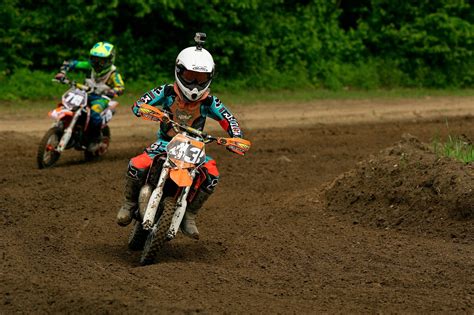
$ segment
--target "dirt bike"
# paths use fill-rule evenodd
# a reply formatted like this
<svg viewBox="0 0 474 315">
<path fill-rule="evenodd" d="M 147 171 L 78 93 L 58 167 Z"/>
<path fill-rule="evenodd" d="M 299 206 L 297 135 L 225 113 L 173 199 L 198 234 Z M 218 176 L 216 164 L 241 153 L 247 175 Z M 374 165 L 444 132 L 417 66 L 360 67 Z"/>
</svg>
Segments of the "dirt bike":
<svg viewBox="0 0 474 315">
<path fill-rule="evenodd" d="M 142 104 L 140 110 L 141 118 L 148 120 L 170 123 L 176 133 L 167 146 L 166 153 L 155 157 L 149 170 L 145 182 L 140 191 L 138 210 L 133 214 L 134 222 L 128 243 L 129 250 L 142 250 L 140 261 L 142 265 L 152 264 L 157 254 L 166 242 L 171 240 L 176 236 L 185 213 L 188 202 L 199 188 L 199 184 L 204 180 L 206 176 L 201 167 L 206 161 L 205 145 L 215 141 L 217 144 L 225 146 L 234 152 L 243 155 L 250 149 L 250 141 L 238 138 L 230 138 L 214 137 L 204 132 L 176 122 L 170 119 L 168 114 L 150 105 Z"/>
<path fill-rule="evenodd" d="M 88 134 L 88 130 L 91 113 L 91 109 L 87 105 L 89 93 L 94 93 L 95 88 L 90 85 L 77 83 L 66 78 L 61 82 L 71 87 L 62 95 L 62 102 L 57 105 L 56 109 L 49 112 L 48 116 L 55 120 L 52 126 L 45 134 L 39 144 L 37 155 L 37 160 L 38 168 L 41 169 L 53 166 L 58 160 L 63 151 L 72 148 L 83 151 L 85 160 L 90 161 L 105 154 L 108 149 L 111 136 L 109 127 L 106 124 L 112 119 L 119 102 L 112 101 L 105 95 L 101 97 L 109 100 L 108 107 L 101 113 L 102 123 L 99 147 L 93 152 L 88 151 L 87 147 L 90 141 Z M 52 81 L 59 82 L 57 79 Z"/>
</svg>

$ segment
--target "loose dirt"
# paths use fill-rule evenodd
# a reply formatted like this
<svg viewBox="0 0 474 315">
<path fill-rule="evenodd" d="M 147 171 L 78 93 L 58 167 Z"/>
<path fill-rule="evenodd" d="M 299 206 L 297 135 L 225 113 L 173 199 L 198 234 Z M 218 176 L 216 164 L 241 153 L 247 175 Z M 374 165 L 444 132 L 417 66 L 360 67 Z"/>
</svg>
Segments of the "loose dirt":
<svg viewBox="0 0 474 315">
<path fill-rule="evenodd" d="M 121 202 L 127 161 L 154 140 L 156 125 L 136 119 L 124 106 L 111 124 L 112 140 L 110 151 L 100 162 L 84 163 L 80 152 L 66 151 L 53 169 L 37 170 L 35 161 L 37 145 L 50 123 L 42 113 L 28 118 L 5 116 L 0 121 L 0 155 L 3 165 L 0 175 L 0 262 L 0 313 L 335 313 L 427 313 L 472 313 L 474 285 L 473 206 L 473 167 L 432 155 L 427 146 L 435 135 L 462 134 L 474 140 L 474 98 L 382 101 L 324 101 L 304 104 L 240 106 L 232 107 L 254 146 L 246 157 L 235 156 L 220 147 L 210 147 L 209 153 L 217 160 L 222 181 L 197 218 L 202 240 L 194 241 L 180 234 L 161 252 L 155 265 L 139 267 L 139 253 L 127 251 L 128 228 L 119 228 L 113 220 Z M 210 122 L 209 128 L 217 133 L 218 125 Z"/>
</svg>

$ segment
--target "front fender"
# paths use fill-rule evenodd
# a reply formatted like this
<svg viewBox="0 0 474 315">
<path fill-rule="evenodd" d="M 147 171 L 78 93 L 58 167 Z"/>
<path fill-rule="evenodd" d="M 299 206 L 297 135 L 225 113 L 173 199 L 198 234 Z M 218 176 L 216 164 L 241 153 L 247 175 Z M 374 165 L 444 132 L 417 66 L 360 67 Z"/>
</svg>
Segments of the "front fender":
<svg viewBox="0 0 474 315">
<path fill-rule="evenodd" d="M 186 169 L 171 169 L 170 172 L 170 178 L 180 187 L 187 187 L 192 185 L 193 179 L 188 170 Z"/>
<path fill-rule="evenodd" d="M 49 117 L 55 120 L 61 120 L 65 117 L 67 117 L 72 118 L 74 114 L 71 110 L 66 109 L 62 107 L 59 107 L 55 109 L 50 111 L 48 114 Z"/>
</svg>

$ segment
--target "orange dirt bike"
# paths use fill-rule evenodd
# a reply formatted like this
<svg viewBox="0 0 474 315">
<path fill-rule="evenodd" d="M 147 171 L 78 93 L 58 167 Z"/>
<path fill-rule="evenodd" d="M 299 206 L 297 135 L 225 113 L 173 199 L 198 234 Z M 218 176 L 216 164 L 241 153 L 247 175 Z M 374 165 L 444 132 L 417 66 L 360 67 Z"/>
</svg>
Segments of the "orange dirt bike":
<svg viewBox="0 0 474 315">
<path fill-rule="evenodd" d="M 91 109 L 87 105 L 89 93 L 97 92 L 92 83 L 88 85 L 77 83 L 66 78 L 62 83 L 70 85 L 70 89 L 65 92 L 62 97 L 62 102 L 58 104 L 56 109 L 50 111 L 48 115 L 55 120 L 52 126 L 43 137 L 39 145 L 37 155 L 37 165 L 41 169 L 53 166 L 57 161 L 64 150 L 73 148 L 84 151 L 85 160 L 89 161 L 105 154 L 108 149 L 111 135 L 110 130 L 107 124 L 111 119 L 119 102 L 112 101 L 106 96 L 101 96 L 109 100 L 109 106 L 101 113 L 102 123 L 100 138 L 100 143 L 96 151 L 91 152 L 86 149 L 90 141 L 88 134 L 88 129 L 91 113 Z"/>
<path fill-rule="evenodd" d="M 140 263 L 144 265 L 153 263 L 157 254 L 166 242 L 174 238 L 177 233 L 185 213 L 188 202 L 188 197 L 199 189 L 196 185 L 194 179 L 204 175 L 201 167 L 206 161 L 205 145 L 215 141 L 217 144 L 226 146 L 234 152 L 243 155 L 250 149 L 250 141 L 238 138 L 228 138 L 214 137 L 194 128 L 180 124 L 170 119 L 168 115 L 159 109 L 143 103 L 140 109 L 141 117 L 148 120 L 171 123 L 176 134 L 166 147 L 166 154 L 156 156 L 148 172 L 145 184 L 141 188 L 139 196 L 139 208 L 134 215 L 134 224 L 129 238 L 128 247 L 132 250 L 142 250 Z"/>
</svg>

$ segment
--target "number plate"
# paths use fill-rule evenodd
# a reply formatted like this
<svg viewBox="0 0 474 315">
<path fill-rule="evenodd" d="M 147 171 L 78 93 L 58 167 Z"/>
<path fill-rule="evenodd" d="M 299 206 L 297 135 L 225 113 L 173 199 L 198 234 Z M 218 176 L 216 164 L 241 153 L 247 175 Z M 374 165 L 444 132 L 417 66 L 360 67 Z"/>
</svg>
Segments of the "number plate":
<svg viewBox="0 0 474 315">
<path fill-rule="evenodd" d="M 202 164 L 205 160 L 206 156 L 203 143 L 187 137 L 181 134 L 178 134 L 171 140 L 167 147 L 167 150 L 169 157 L 186 163 L 197 164 Z"/>
<path fill-rule="evenodd" d="M 79 89 L 72 88 L 65 93 L 62 98 L 62 104 L 67 108 L 72 108 L 79 107 L 87 104 L 87 94 L 86 92 Z"/>
</svg>

